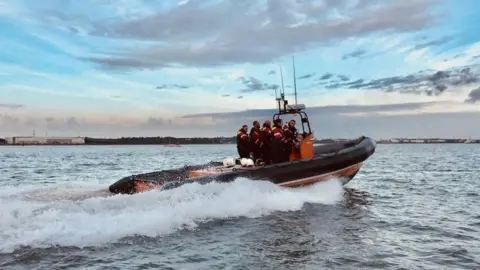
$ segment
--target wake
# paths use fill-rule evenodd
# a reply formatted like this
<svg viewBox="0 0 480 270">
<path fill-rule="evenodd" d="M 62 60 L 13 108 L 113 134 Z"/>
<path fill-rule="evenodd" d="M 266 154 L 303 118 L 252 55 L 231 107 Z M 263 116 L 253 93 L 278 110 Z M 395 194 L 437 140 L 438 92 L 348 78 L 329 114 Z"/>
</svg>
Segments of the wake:
<svg viewBox="0 0 480 270">
<path fill-rule="evenodd" d="M 83 187 L 57 187 L 39 190 L 38 187 L 20 188 L 8 188 L 0 193 L 0 201 L 2 208 L 0 215 L 0 253 L 9 253 L 23 246 L 38 248 L 49 247 L 53 245 L 82 247 L 108 244 L 129 236 L 140 235 L 151 237 L 166 235 L 182 229 L 194 229 L 200 224 L 211 220 L 242 217 L 254 218 L 280 211 L 299 211 L 306 203 L 325 204 L 334 204 L 343 200 L 343 186 L 339 180 L 331 180 L 308 187 L 293 189 L 283 188 L 266 181 L 254 181 L 240 178 L 230 183 L 187 184 L 175 189 L 162 191 L 155 190 L 134 195 L 111 195 L 108 191 L 97 186 Z"/>
</svg>

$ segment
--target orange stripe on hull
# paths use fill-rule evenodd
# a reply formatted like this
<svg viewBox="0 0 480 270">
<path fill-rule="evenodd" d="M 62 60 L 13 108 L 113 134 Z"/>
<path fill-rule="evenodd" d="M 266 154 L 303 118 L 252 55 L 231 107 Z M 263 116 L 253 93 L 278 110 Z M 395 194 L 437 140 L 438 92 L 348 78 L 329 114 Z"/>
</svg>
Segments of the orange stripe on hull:
<svg viewBox="0 0 480 270">
<path fill-rule="evenodd" d="M 143 192 L 158 188 L 160 188 L 164 185 L 160 184 L 156 184 L 149 182 L 135 180 L 134 185 L 135 183 L 135 191 L 138 192 Z"/>
<path fill-rule="evenodd" d="M 299 179 L 279 184 L 277 184 L 283 187 L 296 187 L 310 185 L 321 181 L 325 181 L 334 178 L 350 177 L 357 173 L 360 169 L 363 164 L 364 163 L 359 163 L 333 172 L 315 176 Z"/>
<path fill-rule="evenodd" d="M 221 173 L 221 171 L 210 171 L 202 170 L 198 170 L 196 171 L 192 171 L 188 173 L 188 178 L 198 177 L 211 175 L 215 175 Z"/>
</svg>

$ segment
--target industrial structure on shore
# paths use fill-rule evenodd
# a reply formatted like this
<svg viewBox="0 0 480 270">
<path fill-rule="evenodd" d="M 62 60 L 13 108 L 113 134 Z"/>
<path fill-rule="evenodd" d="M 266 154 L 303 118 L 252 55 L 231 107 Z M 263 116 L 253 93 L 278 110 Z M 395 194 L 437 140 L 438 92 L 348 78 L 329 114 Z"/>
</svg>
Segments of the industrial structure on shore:
<svg viewBox="0 0 480 270">
<path fill-rule="evenodd" d="M 472 139 L 471 138 L 467 139 L 442 139 L 438 138 L 424 139 L 417 139 L 399 138 L 395 138 L 397 139 L 379 140 L 375 141 L 379 144 L 435 144 L 456 143 L 456 144 L 460 143 L 469 144 L 476 143 L 480 143 L 480 140 Z"/>
<path fill-rule="evenodd" d="M 26 136 L 18 136 L 16 137 L 9 137 L 5 138 L 6 144 L 21 145 L 74 145 L 85 144 L 85 137 L 48 137 Z"/>
</svg>

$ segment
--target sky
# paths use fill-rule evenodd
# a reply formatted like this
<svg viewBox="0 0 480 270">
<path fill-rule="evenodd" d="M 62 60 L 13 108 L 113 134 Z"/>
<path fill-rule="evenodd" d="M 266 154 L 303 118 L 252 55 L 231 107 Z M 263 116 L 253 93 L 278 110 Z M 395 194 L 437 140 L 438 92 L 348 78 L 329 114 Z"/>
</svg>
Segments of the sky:
<svg viewBox="0 0 480 270">
<path fill-rule="evenodd" d="M 285 94 L 290 103 L 294 103 L 294 81 L 292 60 L 295 56 L 295 72 L 298 103 L 305 104 L 317 138 L 370 136 L 376 139 L 403 137 L 465 137 L 480 138 L 480 60 L 480 0 L 221 0 L 120 0 L 116 1 L 96 0 L 75 1 L 71 0 L 0 0 L 0 137 L 33 135 L 106 137 L 139 136 L 234 136 L 241 125 L 272 118 L 276 106 L 275 98 L 282 90 L 282 75 Z"/>
</svg>

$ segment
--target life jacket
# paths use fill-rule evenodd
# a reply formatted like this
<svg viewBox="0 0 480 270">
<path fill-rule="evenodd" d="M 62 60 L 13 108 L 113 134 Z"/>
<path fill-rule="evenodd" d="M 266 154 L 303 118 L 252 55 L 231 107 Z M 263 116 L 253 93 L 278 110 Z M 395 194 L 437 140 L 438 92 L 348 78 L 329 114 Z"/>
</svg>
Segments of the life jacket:
<svg viewBox="0 0 480 270">
<path fill-rule="evenodd" d="M 271 127 L 264 124 L 261 130 L 261 138 L 263 145 L 262 143 L 262 147 L 267 147 L 271 146 L 273 138 Z"/>
<path fill-rule="evenodd" d="M 262 142 L 262 138 L 261 134 L 263 132 L 259 129 L 254 128 L 256 127 L 252 127 L 250 131 L 250 141 L 252 145 L 259 146 Z"/>
<path fill-rule="evenodd" d="M 244 130 L 240 129 L 237 133 L 237 139 L 236 137 L 237 145 L 240 146 L 244 146 L 248 145 L 249 141 L 248 135 L 247 134 Z"/>
<path fill-rule="evenodd" d="M 284 134 L 282 129 L 277 127 L 278 126 L 276 126 L 272 128 L 273 137 L 278 140 L 282 140 L 284 138 Z"/>
</svg>

